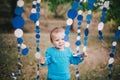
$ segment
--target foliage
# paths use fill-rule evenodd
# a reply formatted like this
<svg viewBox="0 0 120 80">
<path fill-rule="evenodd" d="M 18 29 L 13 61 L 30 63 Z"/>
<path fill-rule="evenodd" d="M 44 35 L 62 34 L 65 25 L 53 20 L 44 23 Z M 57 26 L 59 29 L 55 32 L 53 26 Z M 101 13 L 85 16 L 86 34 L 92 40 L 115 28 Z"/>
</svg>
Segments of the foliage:
<svg viewBox="0 0 120 80">
<path fill-rule="evenodd" d="M 120 24 L 120 14 L 119 16 L 120 10 L 120 5 L 119 7 L 120 0 L 110 0 L 110 8 L 107 13 L 107 20 L 110 20 L 108 21 L 113 20 L 114 20 L 116 24 L 117 25 L 113 25 L 116 30 L 119 24 L 120 26 L 119 22 Z"/>
<path fill-rule="evenodd" d="M 58 16 L 59 11 L 58 13 L 57 10 L 58 6 L 66 3 L 71 3 L 73 1 L 71 0 L 44 0 L 46 3 L 47 1 L 47 3 L 49 7 L 49 9 L 50 11 L 55 13 L 55 16 Z"/>
</svg>

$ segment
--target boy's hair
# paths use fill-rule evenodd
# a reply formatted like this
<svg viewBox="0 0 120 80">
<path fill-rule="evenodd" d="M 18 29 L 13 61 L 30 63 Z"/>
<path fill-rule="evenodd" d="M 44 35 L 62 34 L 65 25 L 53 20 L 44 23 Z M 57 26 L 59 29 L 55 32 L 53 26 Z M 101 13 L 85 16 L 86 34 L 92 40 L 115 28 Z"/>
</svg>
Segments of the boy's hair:
<svg viewBox="0 0 120 80">
<path fill-rule="evenodd" d="M 60 32 L 64 32 L 65 31 L 64 28 L 60 27 L 55 27 L 50 33 L 50 40 L 52 43 L 52 38 L 53 34 L 59 33 Z"/>
</svg>

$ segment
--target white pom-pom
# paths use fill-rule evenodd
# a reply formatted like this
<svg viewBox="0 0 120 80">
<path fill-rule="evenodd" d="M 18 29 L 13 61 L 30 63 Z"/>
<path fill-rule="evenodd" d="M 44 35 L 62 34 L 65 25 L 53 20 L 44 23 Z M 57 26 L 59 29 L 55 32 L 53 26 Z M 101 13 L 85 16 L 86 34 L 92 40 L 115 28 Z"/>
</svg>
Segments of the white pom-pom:
<svg viewBox="0 0 120 80">
<path fill-rule="evenodd" d="M 91 14 L 93 12 L 90 10 L 89 9 L 88 14 Z"/>
<path fill-rule="evenodd" d="M 114 62 L 114 58 L 110 58 L 109 60 L 109 64 L 112 64 Z"/>
<path fill-rule="evenodd" d="M 35 1 L 33 1 L 33 4 L 36 5 L 38 3 Z"/>
<path fill-rule="evenodd" d="M 86 52 L 86 46 L 83 47 L 83 52 Z"/>
<path fill-rule="evenodd" d="M 41 54 L 38 52 L 35 53 L 35 58 L 37 59 L 41 59 Z"/>
<path fill-rule="evenodd" d="M 12 76 L 15 76 L 15 73 L 12 73 Z"/>
<path fill-rule="evenodd" d="M 19 47 L 22 45 L 18 44 L 18 48 Z"/>
<path fill-rule="evenodd" d="M 104 23 L 102 22 L 101 21 L 98 25 L 98 30 L 101 30 L 99 31 L 103 30 L 104 26 Z"/>
<path fill-rule="evenodd" d="M 118 45 L 116 44 L 118 43 L 114 41 L 112 44 L 114 46 Z"/>
<path fill-rule="evenodd" d="M 36 13 L 37 12 L 35 8 L 32 8 L 31 13 Z"/>
<path fill-rule="evenodd" d="M 80 33 L 81 31 L 82 30 L 78 29 L 77 32 Z"/>
<path fill-rule="evenodd" d="M 76 50 L 77 52 L 80 48 L 78 45 L 76 48 Z"/>
<path fill-rule="evenodd" d="M 26 45 L 22 43 L 21 45 L 21 49 L 25 49 L 26 47 Z"/>
<path fill-rule="evenodd" d="M 70 45 L 70 43 L 69 42 L 65 42 L 65 47 L 69 47 Z"/>
<path fill-rule="evenodd" d="M 72 25 L 73 24 L 73 20 L 69 18 L 68 18 L 66 22 L 67 25 Z"/>
<path fill-rule="evenodd" d="M 76 77 L 79 77 L 79 74 L 76 74 Z"/>
<path fill-rule="evenodd" d="M 105 6 L 108 10 L 109 6 L 109 1 L 105 1 L 104 4 L 104 8 Z"/>
<path fill-rule="evenodd" d="M 84 0 L 85 3 L 87 0 Z"/>
<path fill-rule="evenodd" d="M 36 21 L 35 25 L 36 23 L 36 26 L 39 26 L 40 22 L 39 24 L 39 21 Z"/>
<path fill-rule="evenodd" d="M 80 40 L 82 38 L 79 36 L 77 36 L 77 40 Z"/>
<path fill-rule="evenodd" d="M 41 0 L 37 0 L 37 3 L 41 3 Z"/>
<path fill-rule="evenodd" d="M 37 71 L 37 75 L 39 75 L 39 71 Z"/>
<path fill-rule="evenodd" d="M 81 10 L 79 10 L 78 13 L 80 15 L 84 12 Z"/>
<path fill-rule="evenodd" d="M 19 7 L 23 7 L 24 3 L 24 1 L 23 0 L 19 0 L 18 2 L 17 0 L 17 6 Z"/>
<path fill-rule="evenodd" d="M 89 28 L 89 26 L 91 25 L 87 24 L 87 28 Z"/>
<path fill-rule="evenodd" d="M 14 35 L 18 38 L 22 37 L 23 35 L 23 30 L 21 29 L 16 29 L 14 33 Z"/>
<path fill-rule="evenodd" d="M 118 30 L 120 30 L 120 26 L 118 26 Z"/>
</svg>

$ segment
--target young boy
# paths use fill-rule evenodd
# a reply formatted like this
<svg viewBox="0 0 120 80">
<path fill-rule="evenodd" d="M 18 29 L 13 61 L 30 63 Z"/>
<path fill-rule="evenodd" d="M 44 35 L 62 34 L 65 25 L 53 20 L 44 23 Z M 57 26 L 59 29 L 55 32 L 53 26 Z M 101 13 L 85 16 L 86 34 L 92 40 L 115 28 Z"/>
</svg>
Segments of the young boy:
<svg viewBox="0 0 120 80">
<path fill-rule="evenodd" d="M 78 57 L 74 57 L 72 52 L 70 48 L 65 47 L 64 36 L 65 36 L 64 31 L 64 29 L 59 27 L 57 27 L 53 29 L 50 34 L 50 38 L 51 42 L 53 45 L 54 46 L 50 47 L 46 50 L 46 54 L 45 58 L 41 58 L 40 63 L 43 65 L 47 65 L 48 67 L 48 69 L 47 80 L 70 80 L 70 64 L 74 64 L 76 65 L 83 61 L 83 58 Z M 85 57 L 84 55 L 83 57 Z"/>
</svg>

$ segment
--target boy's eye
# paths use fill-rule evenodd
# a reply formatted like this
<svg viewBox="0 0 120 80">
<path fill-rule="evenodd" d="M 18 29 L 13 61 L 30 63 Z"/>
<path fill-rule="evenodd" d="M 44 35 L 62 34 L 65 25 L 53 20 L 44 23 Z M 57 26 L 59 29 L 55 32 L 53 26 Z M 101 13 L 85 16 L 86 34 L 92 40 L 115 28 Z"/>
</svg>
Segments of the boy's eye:
<svg viewBox="0 0 120 80">
<path fill-rule="evenodd" d="M 54 41 L 60 41 L 58 39 Z"/>
</svg>

